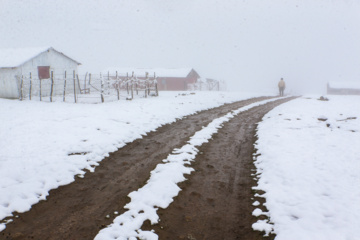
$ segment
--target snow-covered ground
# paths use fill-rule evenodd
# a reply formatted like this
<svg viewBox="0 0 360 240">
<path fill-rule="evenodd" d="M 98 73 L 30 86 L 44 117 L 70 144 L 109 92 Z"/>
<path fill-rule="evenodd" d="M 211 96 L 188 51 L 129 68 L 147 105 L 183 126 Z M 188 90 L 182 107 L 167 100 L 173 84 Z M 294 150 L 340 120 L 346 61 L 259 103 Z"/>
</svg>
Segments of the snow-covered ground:
<svg viewBox="0 0 360 240">
<path fill-rule="evenodd" d="M 356 239 L 359 228 L 360 207 L 360 148 L 360 97 L 350 96 L 330 96 L 328 101 L 319 101 L 317 96 L 299 98 L 276 108 L 265 116 L 259 127 L 257 147 L 261 155 L 255 158 L 258 170 L 259 184 L 256 188 L 265 190 L 266 206 L 270 213 L 262 213 L 258 208 L 253 214 L 265 214 L 270 216 L 271 225 L 260 221 L 253 225 L 254 229 L 274 229 L 278 239 Z M 83 169 L 92 170 L 109 153 L 160 126 L 197 111 L 217 106 L 225 103 L 261 95 L 229 92 L 198 92 L 194 95 L 181 95 L 171 92 L 162 92 L 159 98 L 138 99 L 100 104 L 89 104 L 49 103 L 0 99 L 0 219 L 10 215 L 14 211 L 27 211 L 31 206 L 48 195 L 49 190 L 74 181 L 74 175 L 84 175 Z M 184 180 L 183 174 L 193 171 L 187 164 L 196 156 L 196 146 L 203 143 L 227 121 L 234 115 L 252 106 L 236 110 L 223 117 L 216 119 L 193 136 L 187 145 L 173 151 L 152 173 L 151 178 L 145 186 L 129 195 L 132 201 L 126 206 L 130 211 L 115 219 L 114 224 L 100 232 L 96 239 L 106 240 L 121 237 L 117 231 L 126 232 L 135 236 L 148 236 L 148 239 L 157 239 L 153 232 L 135 231 L 140 222 L 147 218 L 154 222 L 158 221 L 155 206 L 166 207 L 172 200 L 154 198 L 153 193 L 162 194 L 157 191 L 159 179 L 168 179 L 168 182 L 160 181 L 161 188 L 167 189 L 167 195 L 162 197 L 175 196 L 179 190 L 175 183 Z M 322 122 L 317 118 L 328 118 Z M 170 167 L 172 174 L 167 174 Z M 2 224 L 0 230 L 6 227 Z"/>
<path fill-rule="evenodd" d="M 256 165 L 259 176 L 259 184 L 255 189 L 265 190 L 266 206 L 269 211 L 270 220 L 274 225 L 269 225 L 264 221 L 259 220 L 252 228 L 272 230 L 277 234 L 276 240 L 301 240 L 305 239 L 328 240 L 353 240 L 360 239 L 360 96 L 327 96 L 330 101 L 318 101 L 319 96 L 308 96 L 299 98 L 279 106 L 264 116 L 263 120 L 258 127 L 258 140 L 256 146 L 260 155 L 256 160 Z M 252 214 L 257 215 L 262 213 L 260 209 L 256 209 Z"/>
<path fill-rule="evenodd" d="M 256 96 L 264 95 L 253 93 L 221 92 L 197 92 L 193 95 L 188 92 L 161 92 L 160 97 L 146 98 L 138 98 L 131 101 L 120 101 L 101 104 L 79 104 L 56 102 L 50 103 L 34 101 L 24 101 L 0 99 L 0 220 L 12 215 L 13 211 L 22 212 L 29 210 L 32 205 L 45 198 L 50 190 L 74 181 L 74 175 L 84 175 L 84 168 L 92 171 L 99 161 L 115 150 L 155 129 L 160 126 L 197 111 L 218 106 L 223 104 Z M 0 223 L 0 230 L 4 229 L 5 225 Z"/>
</svg>

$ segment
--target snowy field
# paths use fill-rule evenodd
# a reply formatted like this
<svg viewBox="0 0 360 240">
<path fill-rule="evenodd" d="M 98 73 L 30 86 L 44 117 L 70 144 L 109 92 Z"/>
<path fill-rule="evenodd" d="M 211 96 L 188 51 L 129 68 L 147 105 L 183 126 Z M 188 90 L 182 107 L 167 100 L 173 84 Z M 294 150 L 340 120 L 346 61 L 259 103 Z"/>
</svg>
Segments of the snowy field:
<svg viewBox="0 0 360 240">
<path fill-rule="evenodd" d="M 258 127 L 258 140 L 256 146 L 260 155 L 255 160 L 258 171 L 259 185 L 255 188 L 265 190 L 266 206 L 269 212 L 263 213 L 260 209 L 256 209 L 253 214 L 258 215 L 264 214 L 270 216 L 270 223 L 259 221 L 253 225 L 253 229 L 271 231 L 277 234 L 276 240 L 289 239 L 320 239 L 353 240 L 358 239 L 360 212 L 360 140 L 360 97 L 348 96 L 328 96 L 329 101 L 319 101 L 317 96 L 307 96 L 286 103 L 276 108 L 265 116 L 263 121 Z M 163 125 L 189 114 L 226 103 L 262 95 L 227 92 L 198 92 L 194 95 L 179 95 L 173 92 L 162 92 L 159 98 L 138 99 L 100 104 L 93 104 L 48 103 L 0 99 L 0 179 L 0 219 L 10 216 L 13 211 L 23 212 L 29 210 L 31 206 L 48 195 L 49 190 L 74 181 L 74 176 L 84 176 L 83 168 L 92 171 L 99 162 L 111 152 Z M 130 194 L 131 202 L 126 206 L 129 211 L 115 219 L 113 224 L 102 230 L 95 239 L 104 240 L 140 236 L 156 240 L 156 233 L 138 230 L 144 220 L 158 221 L 155 206 L 165 207 L 172 202 L 171 196 L 176 196 L 179 190 L 175 183 L 185 180 L 183 174 L 193 171 L 186 164 L 193 160 L 197 151 L 196 147 L 207 141 L 223 124 L 237 114 L 250 108 L 268 102 L 264 101 L 234 111 L 214 121 L 195 134 L 188 143 L 179 149 L 175 149 L 171 155 L 155 168 L 148 182 L 143 188 Z M 5 228 L 5 224 L 0 224 L 0 230 Z"/>
<path fill-rule="evenodd" d="M 258 94 L 227 92 L 198 92 L 194 95 L 184 92 L 160 92 L 160 97 L 144 98 L 138 98 L 131 101 L 120 101 L 101 104 L 78 104 L 57 102 L 51 103 L 32 101 L 24 101 L 0 99 L 0 206 L 0 220 L 12 215 L 13 211 L 22 212 L 29 210 L 32 205 L 45 198 L 50 190 L 71 183 L 76 175 L 81 176 L 85 173 L 84 168 L 92 171 L 97 164 L 111 152 L 157 128 L 162 125 L 198 111 L 218 106 L 222 104 L 257 96 L 264 94 Z M 5 225 L 0 223 L 0 230 L 4 229 Z"/>
<path fill-rule="evenodd" d="M 305 239 L 328 240 L 355 240 L 360 239 L 360 117 L 360 96 L 326 96 L 330 101 L 318 101 L 319 96 L 309 96 L 299 98 L 279 106 L 264 116 L 263 120 L 258 127 L 258 140 L 256 146 L 260 155 L 256 159 L 259 181 L 257 189 L 265 190 L 266 206 L 269 213 L 263 213 L 258 208 L 252 213 L 256 216 L 263 214 L 269 215 L 273 225 L 266 224 L 266 220 L 257 222 L 252 228 L 261 230 L 274 231 L 277 235 L 276 240 L 301 240 Z"/>
</svg>

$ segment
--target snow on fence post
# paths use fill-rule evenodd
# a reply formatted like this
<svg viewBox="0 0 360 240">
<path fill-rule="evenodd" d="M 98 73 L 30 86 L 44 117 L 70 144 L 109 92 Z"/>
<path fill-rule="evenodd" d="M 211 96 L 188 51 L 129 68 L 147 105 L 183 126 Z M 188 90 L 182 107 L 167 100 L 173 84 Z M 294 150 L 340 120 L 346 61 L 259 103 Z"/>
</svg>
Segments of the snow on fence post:
<svg viewBox="0 0 360 240">
<path fill-rule="evenodd" d="M 74 102 L 77 103 L 76 96 L 76 79 L 75 70 L 73 70 L 73 80 L 74 94 Z"/>
<path fill-rule="evenodd" d="M 138 80 L 136 76 L 135 81 L 135 85 L 136 95 L 138 95 Z"/>
<path fill-rule="evenodd" d="M 147 85 L 149 79 L 148 76 L 148 72 L 146 72 L 145 85 L 144 83 L 145 87 L 145 98 L 147 98 L 147 92 L 148 94 L 147 90 L 148 92 Z"/>
<path fill-rule="evenodd" d="M 51 83 L 50 98 L 50 102 L 52 102 L 53 90 L 54 80 L 53 75 L 53 71 L 51 71 Z"/>
<path fill-rule="evenodd" d="M 119 94 L 120 83 L 118 79 L 118 73 L 116 70 L 116 87 L 118 100 L 120 100 L 120 92 Z"/>
<path fill-rule="evenodd" d="M 65 102 L 66 90 L 66 85 L 67 77 L 67 73 L 65 70 L 64 75 L 64 82 L 63 97 L 63 102 Z"/>
<path fill-rule="evenodd" d="M 109 96 L 110 94 L 110 77 L 109 72 L 108 70 L 107 80 L 108 94 Z"/>
<path fill-rule="evenodd" d="M 154 78 L 155 88 L 155 92 L 156 96 L 159 96 L 158 91 L 157 81 L 156 77 L 156 73 L 154 71 Z"/>
<path fill-rule="evenodd" d="M 104 84 L 102 74 L 100 73 L 101 88 L 100 92 L 101 94 L 101 100 L 103 104 L 104 102 L 104 98 L 103 94 L 104 90 Z"/>
<path fill-rule="evenodd" d="M 23 99 L 23 75 L 21 76 L 20 91 L 20 101 L 24 100 Z"/>
<path fill-rule="evenodd" d="M 32 90 L 32 74 L 30 71 L 30 79 L 29 94 L 29 100 L 31 100 Z"/>
<path fill-rule="evenodd" d="M 129 95 L 129 77 L 127 72 L 127 74 L 126 83 L 127 95 Z"/>
<path fill-rule="evenodd" d="M 131 101 L 133 99 L 134 93 L 133 87 L 134 79 L 134 72 L 132 72 L 131 85 L 130 83 L 131 87 Z"/>
<path fill-rule="evenodd" d="M 39 76 L 39 91 L 40 95 L 39 93 L 40 97 L 40 101 L 42 101 L 42 86 L 41 79 Z"/>
<path fill-rule="evenodd" d="M 86 91 L 86 78 L 88 73 L 86 71 L 84 82 L 84 91 Z"/>
</svg>

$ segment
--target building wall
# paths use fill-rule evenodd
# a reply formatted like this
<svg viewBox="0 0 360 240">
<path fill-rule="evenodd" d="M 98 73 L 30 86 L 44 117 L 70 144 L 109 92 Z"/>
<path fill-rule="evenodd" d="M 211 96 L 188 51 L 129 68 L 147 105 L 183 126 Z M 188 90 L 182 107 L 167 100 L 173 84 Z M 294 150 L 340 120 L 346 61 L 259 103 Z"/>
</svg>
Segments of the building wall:
<svg viewBox="0 0 360 240">
<path fill-rule="evenodd" d="M 0 69 L 0 97 L 5 98 L 19 98 L 19 92 L 21 76 L 24 76 L 25 78 L 29 78 L 31 73 L 32 79 L 38 79 L 38 66 L 50 66 L 50 71 L 54 71 L 54 77 L 63 78 L 65 70 L 67 73 L 68 78 L 72 79 L 73 71 L 77 72 L 77 68 L 78 64 L 70 59 L 52 49 L 47 50 L 49 51 L 44 52 L 37 56 L 31 59 L 20 66 L 16 68 L 4 68 Z M 63 87 L 60 85 L 55 85 L 54 94 L 61 94 L 63 91 Z M 66 87 L 73 90 L 73 84 L 68 84 Z M 51 80 L 45 80 L 41 80 L 45 84 Z"/>
<path fill-rule="evenodd" d="M 327 94 L 336 95 L 360 95 L 360 89 L 340 89 L 328 88 L 327 90 Z"/>
<path fill-rule="evenodd" d="M 18 98 L 19 95 L 18 90 L 18 85 L 15 76 L 19 74 L 20 70 L 17 68 L 0 68 L 0 97 L 3 98 L 10 98 L 8 99 Z"/>
<path fill-rule="evenodd" d="M 197 79 L 196 77 L 179 78 L 171 77 L 159 77 L 157 80 L 159 90 L 172 91 L 183 91 L 188 90 L 188 84 L 191 84 L 196 83 Z"/>
</svg>

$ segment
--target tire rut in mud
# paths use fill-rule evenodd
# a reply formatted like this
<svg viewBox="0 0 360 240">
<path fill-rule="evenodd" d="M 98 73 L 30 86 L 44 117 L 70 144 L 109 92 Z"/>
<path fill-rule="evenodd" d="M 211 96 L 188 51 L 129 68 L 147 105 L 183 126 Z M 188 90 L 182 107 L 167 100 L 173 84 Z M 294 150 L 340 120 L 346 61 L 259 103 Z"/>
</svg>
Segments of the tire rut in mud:
<svg viewBox="0 0 360 240">
<path fill-rule="evenodd" d="M 93 239 L 100 229 L 111 223 L 116 216 L 115 211 L 121 214 L 125 212 L 124 205 L 129 202 L 128 194 L 144 185 L 149 176 L 151 170 L 171 153 L 174 148 L 180 147 L 186 143 L 193 134 L 214 119 L 224 115 L 230 111 L 252 103 L 271 98 L 269 97 L 260 97 L 223 105 L 223 106 L 193 114 L 171 124 L 165 125 L 137 140 L 112 153 L 99 164 L 94 173 L 86 173 L 84 178 L 78 178 L 71 184 L 51 190 L 46 200 L 34 205 L 29 212 L 13 214 L 18 218 L 12 218 L 12 222 L 7 224 L 6 229 L 0 232 L 0 239 L 16 240 L 21 239 L 49 239 L 53 240 L 74 239 Z"/>
<path fill-rule="evenodd" d="M 251 214 L 255 208 L 252 204 L 254 193 L 251 188 L 256 185 L 256 180 L 250 175 L 255 167 L 253 163 L 253 158 L 255 135 L 257 124 L 265 114 L 276 106 L 291 99 L 282 99 L 264 105 L 253 108 L 238 115 L 225 124 L 211 140 L 199 148 L 199 153 L 191 166 L 196 170 L 187 176 L 187 180 L 178 185 L 182 190 L 167 209 L 159 209 L 158 214 L 160 218 L 160 222 L 152 227 L 148 221 L 143 224 L 142 230 L 154 230 L 161 240 L 170 239 L 213 240 L 233 240 L 237 239 L 252 240 L 264 239 L 263 234 L 252 230 L 252 224 L 258 219 Z M 265 239 L 273 239 L 273 235 Z"/>
</svg>

